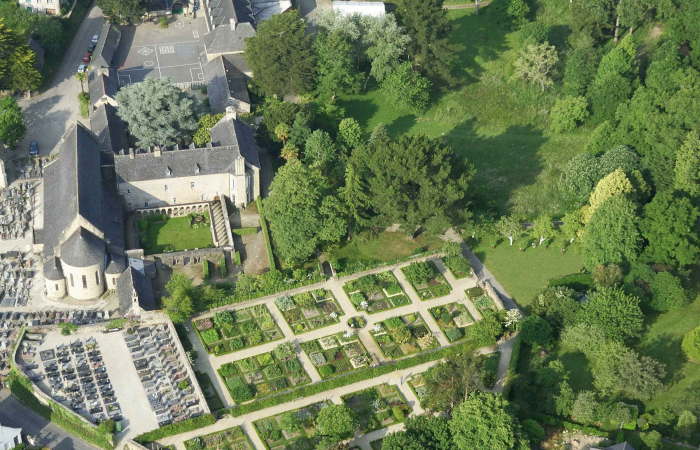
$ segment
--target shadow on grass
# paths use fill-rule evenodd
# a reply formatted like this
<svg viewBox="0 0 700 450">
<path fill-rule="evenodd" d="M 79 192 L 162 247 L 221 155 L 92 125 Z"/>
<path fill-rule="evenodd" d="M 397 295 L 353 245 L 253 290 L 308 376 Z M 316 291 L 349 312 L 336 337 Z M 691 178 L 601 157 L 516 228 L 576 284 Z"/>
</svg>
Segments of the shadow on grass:
<svg viewBox="0 0 700 450">
<path fill-rule="evenodd" d="M 386 128 L 389 135 L 394 138 L 398 137 L 403 134 L 407 133 L 416 122 L 416 116 L 412 114 L 404 115 L 398 118 L 389 124 L 386 125 Z"/>
<path fill-rule="evenodd" d="M 664 334 L 654 338 L 652 341 L 638 346 L 638 349 L 641 354 L 649 356 L 666 365 L 666 376 L 664 380 L 665 384 L 675 384 L 679 382 L 684 378 L 683 369 L 686 363 L 686 359 L 682 352 L 681 347 L 682 338 L 668 334 Z"/>
<path fill-rule="evenodd" d="M 346 100 L 338 100 L 337 105 L 345 109 L 345 117 L 352 117 L 357 121 L 361 128 L 367 131 L 367 133 L 372 133 L 367 128 L 369 124 L 369 119 L 373 117 L 377 113 L 378 109 L 376 105 L 369 99 L 350 99 Z M 380 95 L 379 91 L 375 91 L 373 95 Z"/>
</svg>

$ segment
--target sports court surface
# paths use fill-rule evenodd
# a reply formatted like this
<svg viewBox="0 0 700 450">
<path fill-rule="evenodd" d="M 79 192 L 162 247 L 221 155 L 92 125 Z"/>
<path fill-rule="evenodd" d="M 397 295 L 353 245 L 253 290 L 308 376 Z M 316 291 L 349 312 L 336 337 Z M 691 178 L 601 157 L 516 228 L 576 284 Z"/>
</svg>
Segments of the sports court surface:
<svg viewBox="0 0 700 450">
<path fill-rule="evenodd" d="M 121 38 L 115 59 L 120 84 L 125 85 L 142 82 L 145 78 L 150 77 L 170 78 L 175 83 L 200 82 L 204 80 L 200 57 L 204 51 L 203 37 L 207 31 L 205 19 L 203 15 L 194 19 L 180 15 L 170 17 L 170 25 L 165 30 L 152 21 L 136 26 L 127 26 L 121 27 Z"/>
</svg>

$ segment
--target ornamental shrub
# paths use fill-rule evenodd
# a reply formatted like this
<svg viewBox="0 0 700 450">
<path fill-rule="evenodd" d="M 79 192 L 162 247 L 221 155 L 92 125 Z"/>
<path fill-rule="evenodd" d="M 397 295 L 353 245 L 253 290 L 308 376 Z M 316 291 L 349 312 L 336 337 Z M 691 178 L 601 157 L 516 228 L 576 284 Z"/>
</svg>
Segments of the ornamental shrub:
<svg viewBox="0 0 700 450">
<path fill-rule="evenodd" d="M 203 269 L 203 277 L 205 281 L 209 280 L 209 263 L 206 259 L 202 261 Z"/>
<path fill-rule="evenodd" d="M 452 316 L 446 311 L 445 311 L 440 314 L 440 320 L 443 324 L 447 324 L 452 320 Z"/>
<path fill-rule="evenodd" d="M 277 378 L 272 381 L 272 385 L 275 390 L 279 390 L 284 389 L 287 387 L 287 382 L 286 378 Z"/>
<path fill-rule="evenodd" d="M 253 358 L 247 358 L 240 361 L 239 360 L 239 365 L 242 371 L 247 372 L 249 372 L 257 369 L 258 366 L 256 364 L 252 359 Z"/>
<path fill-rule="evenodd" d="M 425 261 L 423 262 L 415 262 L 404 268 L 403 270 L 408 280 L 414 285 L 423 284 L 428 282 L 436 275 L 435 266 L 430 262 Z"/>
<path fill-rule="evenodd" d="M 400 406 L 395 406 L 392 408 L 392 412 L 395 417 L 397 421 L 403 421 L 405 417 L 404 412 Z"/>
<path fill-rule="evenodd" d="M 237 372 L 234 364 L 232 363 L 226 363 L 221 366 L 220 371 L 223 377 L 229 377 Z"/>
<path fill-rule="evenodd" d="M 265 354 L 258 355 L 257 358 L 258 361 L 261 366 L 266 366 L 272 363 L 273 362 L 273 358 L 271 354 L 269 353 L 263 353 Z"/>
<path fill-rule="evenodd" d="M 248 385 L 239 377 L 235 377 L 229 378 L 226 381 L 227 386 L 231 394 L 232 399 L 237 403 L 241 403 L 251 399 L 254 395 Z"/>
<path fill-rule="evenodd" d="M 238 337 L 228 341 L 228 343 L 230 347 L 233 351 L 239 350 L 245 347 L 245 345 L 242 339 Z"/>
<path fill-rule="evenodd" d="M 448 340 L 452 342 L 460 339 L 464 336 L 462 332 L 459 328 L 453 328 L 445 330 L 445 335 L 448 339 Z"/>
<path fill-rule="evenodd" d="M 318 367 L 326 363 L 326 359 L 324 355 L 325 354 L 318 352 L 320 353 L 314 353 L 310 355 L 309 356 L 310 359 L 313 365 Z"/>
<path fill-rule="evenodd" d="M 405 326 L 401 318 L 397 317 L 393 317 L 391 318 L 386 320 L 384 323 L 389 330 L 392 330 L 401 327 L 401 326 Z"/>
<path fill-rule="evenodd" d="M 468 275 L 470 272 L 471 266 L 469 260 L 462 256 L 456 255 L 458 256 L 450 256 L 443 258 L 443 261 L 447 267 L 451 270 L 454 275 L 459 278 Z"/>
<path fill-rule="evenodd" d="M 366 300 L 364 294 L 360 292 L 357 292 L 350 295 L 350 300 L 353 305 L 357 308 L 359 308 L 362 302 Z"/>
<path fill-rule="evenodd" d="M 218 329 L 213 328 L 202 332 L 201 333 L 202 339 L 205 343 L 206 344 L 210 344 L 216 342 L 220 340 L 220 336 L 217 330 Z"/>
<path fill-rule="evenodd" d="M 700 363 L 700 327 L 698 327 L 686 334 L 682 342 L 682 350 L 686 358 L 696 363 Z"/>
<path fill-rule="evenodd" d="M 298 360 L 295 358 L 296 359 L 289 360 L 285 362 L 285 370 L 289 373 L 296 373 L 301 371 L 301 366 Z"/>
<path fill-rule="evenodd" d="M 334 369 L 332 365 L 328 364 L 320 367 L 319 368 L 319 372 L 321 376 L 325 378 L 330 376 L 334 373 Z"/>
<path fill-rule="evenodd" d="M 247 339 L 250 345 L 253 346 L 261 344 L 264 340 L 262 332 L 258 331 L 247 336 Z"/>
<path fill-rule="evenodd" d="M 295 354 L 295 350 L 293 345 L 291 342 L 287 342 L 278 345 L 274 350 L 274 354 L 278 359 L 283 360 L 288 358 Z"/>
<path fill-rule="evenodd" d="M 264 373 L 267 378 L 270 379 L 278 377 L 282 375 L 282 370 L 276 365 L 267 365 L 263 370 Z"/>
<path fill-rule="evenodd" d="M 560 133 L 574 130 L 579 123 L 584 121 L 588 117 L 587 102 L 584 96 L 575 97 L 573 96 L 567 96 L 557 101 L 551 111 L 551 127 L 553 131 Z"/>
<path fill-rule="evenodd" d="M 225 257 L 222 257 L 220 261 L 220 267 L 221 275 L 224 279 L 227 275 L 227 272 L 226 261 Z"/>
</svg>

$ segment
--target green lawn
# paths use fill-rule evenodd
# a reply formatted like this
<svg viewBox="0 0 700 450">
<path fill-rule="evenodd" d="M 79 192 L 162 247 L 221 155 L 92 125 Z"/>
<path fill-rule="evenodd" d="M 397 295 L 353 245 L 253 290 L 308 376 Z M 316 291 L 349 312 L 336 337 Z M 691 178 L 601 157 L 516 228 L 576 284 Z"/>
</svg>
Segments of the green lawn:
<svg viewBox="0 0 700 450">
<path fill-rule="evenodd" d="M 172 245 L 172 251 L 180 251 L 188 249 L 203 248 L 208 247 L 213 244 L 210 227 L 192 228 L 189 226 L 190 221 L 189 217 L 183 217 L 181 218 L 170 218 L 164 223 L 149 222 L 146 233 L 147 239 L 147 244 L 144 248 L 144 254 L 150 254 L 161 253 L 165 251 L 168 246 Z"/>
<path fill-rule="evenodd" d="M 507 240 L 503 240 L 493 249 L 485 242 L 476 243 L 472 240 L 468 240 L 467 243 L 476 255 L 517 303 L 520 307 L 525 308 L 531 303 L 535 293 L 547 286 L 550 280 L 566 275 L 578 272 L 583 266 L 582 258 L 578 253 L 570 249 L 565 253 L 561 253 L 562 241 L 556 241 L 546 249 L 541 246 L 534 249 L 527 247 L 524 252 L 520 253 L 518 247 L 509 245 Z"/>
<path fill-rule="evenodd" d="M 450 10 L 447 15 L 455 27 L 451 40 L 461 48 L 458 57 L 456 72 L 462 80 L 462 84 L 446 89 L 434 89 L 429 110 L 419 115 L 396 110 L 371 84 L 368 92 L 358 95 L 338 97 L 338 105 L 345 108 L 346 116 L 355 118 L 368 134 L 379 123 L 384 124 L 392 137 L 405 133 L 423 133 L 433 137 L 443 136 L 455 148 L 459 155 L 469 159 L 478 170 L 470 186 L 472 194 L 489 201 L 495 201 L 500 212 L 516 211 L 532 218 L 542 213 L 559 215 L 564 212 L 557 185 L 561 167 L 571 157 L 581 152 L 592 128 L 584 127 L 571 133 L 555 134 L 548 131 L 549 111 L 555 99 L 554 91 L 543 93 L 534 88 L 511 82 L 512 62 L 518 57 L 514 50 L 514 33 L 508 34 L 494 25 L 487 14 L 474 15 L 474 9 Z M 563 40 L 557 33 L 569 8 L 562 8 L 556 2 L 546 1 L 539 13 L 547 24 L 554 27 L 552 41 Z"/>
</svg>

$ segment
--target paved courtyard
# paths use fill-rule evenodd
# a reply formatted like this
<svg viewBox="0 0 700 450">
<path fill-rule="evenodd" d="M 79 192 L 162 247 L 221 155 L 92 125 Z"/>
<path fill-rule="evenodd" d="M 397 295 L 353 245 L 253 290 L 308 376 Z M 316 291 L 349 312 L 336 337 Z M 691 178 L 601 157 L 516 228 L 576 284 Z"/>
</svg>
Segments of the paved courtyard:
<svg viewBox="0 0 700 450">
<path fill-rule="evenodd" d="M 204 80 L 200 57 L 204 50 L 203 37 L 207 31 L 206 22 L 204 16 L 195 18 L 179 15 L 170 17 L 169 27 L 164 29 L 154 22 L 148 22 L 135 26 L 127 26 L 121 27 L 121 39 L 115 59 L 120 85 L 125 85 L 142 82 L 148 77 L 170 78 L 173 83 L 181 83 L 200 82 Z"/>
</svg>

